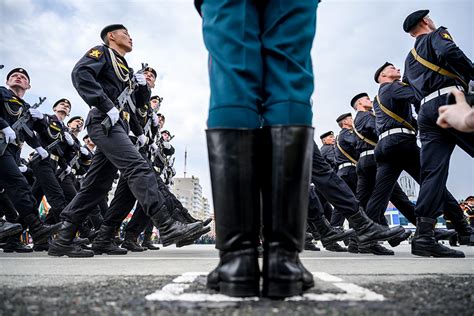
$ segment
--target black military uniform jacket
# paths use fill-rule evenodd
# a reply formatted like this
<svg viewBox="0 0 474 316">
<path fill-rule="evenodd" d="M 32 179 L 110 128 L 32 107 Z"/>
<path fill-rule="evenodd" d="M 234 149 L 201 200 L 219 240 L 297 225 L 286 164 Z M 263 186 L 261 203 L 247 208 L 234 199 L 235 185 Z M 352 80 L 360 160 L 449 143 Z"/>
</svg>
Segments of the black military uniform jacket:
<svg viewBox="0 0 474 316">
<path fill-rule="evenodd" d="M 354 119 L 353 123 L 355 128 L 360 135 L 364 138 L 372 142 L 377 143 L 376 122 L 374 113 L 371 111 L 358 111 Z M 365 141 L 360 137 L 356 134 L 357 139 L 356 148 L 356 154 L 359 156 L 363 151 L 371 150 L 375 148 L 375 146 Z"/>
<path fill-rule="evenodd" d="M 321 148 L 320 149 L 321 154 L 325 161 L 335 170 L 337 170 L 336 156 L 335 145 L 323 144 Z"/>
<path fill-rule="evenodd" d="M 352 158 L 357 161 L 359 157 L 356 151 L 357 137 L 352 130 L 346 128 L 342 128 L 339 134 L 336 139 L 336 143 L 338 143 L 341 148 Z M 338 166 L 344 163 L 355 163 L 347 158 L 336 145 L 336 161 Z"/>
<path fill-rule="evenodd" d="M 23 110 L 23 106 L 28 106 L 26 102 L 22 99 L 16 96 L 14 92 L 7 88 L 2 86 L 0 89 L 0 102 L 2 103 L 0 107 L 0 129 L 3 129 L 9 126 L 11 127 L 21 116 Z M 31 137 L 22 131 L 19 136 L 17 133 L 17 142 L 22 142 L 26 141 L 29 146 L 33 148 L 36 148 L 40 146 L 39 140 L 35 136 Z M 32 131 L 35 127 L 34 120 L 30 120 L 28 126 Z M 19 148 L 11 144 L 7 147 L 13 146 Z"/>
<path fill-rule="evenodd" d="M 118 97 L 130 82 L 121 80 L 116 73 L 113 66 L 112 57 L 116 63 L 117 68 L 124 78 L 128 75 L 130 79 L 133 74 L 133 70 L 129 68 L 125 58 L 121 56 L 114 50 L 105 45 L 99 45 L 89 50 L 76 64 L 72 72 L 72 82 L 79 94 L 88 105 L 92 108 L 85 122 L 85 127 L 92 123 L 101 123 L 106 117 L 106 113 L 113 108 L 116 103 Z M 121 114 L 121 119 L 118 123 L 122 124 L 127 133 L 130 127 L 135 135 L 139 135 L 142 133 L 137 128 L 138 124 L 130 123 L 130 120 L 136 119 L 131 114 L 133 113 L 128 104 Z M 143 102 L 140 101 L 142 90 L 133 97 L 138 105 Z"/>
<path fill-rule="evenodd" d="M 36 121 L 37 128 L 36 129 L 38 137 L 40 141 L 41 146 L 46 149 L 48 145 L 49 145 L 57 140 L 61 140 L 58 144 L 49 150 L 49 153 L 58 157 L 59 158 L 58 163 L 61 168 L 65 168 L 67 165 L 67 158 L 69 154 L 69 151 L 73 150 L 73 146 L 70 146 L 67 142 L 64 137 L 64 133 L 68 132 L 68 128 L 58 119 L 56 115 L 52 115 L 44 114 L 43 119 Z"/>
<path fill-rule="evenodd" d="M 82 146 L 80 141 L 75 135 L 70 133 L 74 140 L 74 145 L 69 147 L 65 154 L 65 159 L 67 163 L 73 170 L 75 175 L 84 175 L 87 171 L 91 163 L 93 155 L 88 149 L 86 154 L 82 153 L 80 149 Z M 73 163 L 73 160 L 76 160 L 76 163 Z"/>
<path fill-rule="evenodd" d="M 417 127 L 416 119 L 413 116 L 411 104 L 418 108 L 419 102 L 415 97 L 414 90 L 408 85 L 399 81 L 393 81 L 395 82 L 381 84 L 379 88 L 378 97 L 381 103 L 388 109 L 410 124 L 416 131 Z M 407 128 L 405 125 L 397 121 L 384 112 L 382 110 L 376 98 L 373 104 L 376 117 L 376 130 L 378 136 L 387 131 L 394 128 Z M 416 139 L 414 135 L 401 133 L 385 137 L 397 142 Z M 381 141 L 386 142 L 385 138 Z"/>
<path fill-rule="evenodd" d="M 436 30 L 428 34 L 421 35 L 417 37 L 414 46 L 418 55 L 424 59 L 457 75 L 468 85 L 469 80 L 474 80 L 474 66 L 472 62 L 459 48 L 454 42 L 451 36 L 445 27 L 441 27 Z M 446 87 L 458 85 L 466 87 L 460 80 L 450 78 L 431 70 L 415 60 L 413 55 L 409 53 L 405 62 L 404 81 L 410 84 L 414 89 L 416 98 L 420 101 L 426 96 L 433 92 Z"/>
</svg>

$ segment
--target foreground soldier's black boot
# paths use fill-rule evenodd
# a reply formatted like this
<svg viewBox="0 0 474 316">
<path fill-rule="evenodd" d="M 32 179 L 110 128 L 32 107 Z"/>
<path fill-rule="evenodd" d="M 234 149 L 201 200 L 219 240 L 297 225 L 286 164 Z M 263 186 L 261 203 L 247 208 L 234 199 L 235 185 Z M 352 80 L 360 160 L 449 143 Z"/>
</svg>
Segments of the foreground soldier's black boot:
<svg viewBox="0 0 474 316">
<path fill-rule="evenodd" d="M 425 217 L 417 217 L 417 226 L 415 234 L 411 244 L 412 248 L 412 254 L 414 255 L 428 257 L 446 257 L 461 258 L 465 257 L 464 253 L 450 248 L 440 244 L 435 240 L 434 233 L 434 228 L 438 220 L 434 219 Z"/>
<path fill-rule="evenodd" d="M 258 264 L 258 252 L 260 225 L 260 189 L 258 171 L 259 134 L 260 130 L 256 129 L 210 129 L 206 131 L 212 189 L 215 215 L 216 235 L 216 248 L 220 250 L 220 263 L 207 277 L 207 287 L 229 296 L 240 297 L 259 296 L 260 271 Z"/>
<path fill-rule="evenodd" d="M 94 252 L 86 250 L 83 249 L 73 241 L 75 237 L 79 227 L 80 226 L 66 221 L 63 221 L 58 232 L 57 236 L 53 242 L 49 246 L 48 255 L 53 256 L 58 256 L 79 257 L 94 257 Z"/>
<path fill-rule="evenodd" d="M 320 247 L 319 249 L 313 242 L 313 236 L 311 233 L 307 232 L 306 231 L 305 237 L 304 250 L 311 251 L 320 251 Z"/>
<path fill-rule="evenodd" d="M 368 244 L 379 241 L 383 241 L 392 239 L 405 233 L 405 229 L 403 227 L 399 226 L 392 228 L 385 226 L 380 225 L 374 222 L 370 219 L 367 216 L 361 209 L 356 213 L 347 219 L 351 226 L 356 232 L 358 241 L 360 245 Z"/>
<path fill-rule="evenodd" d="M 115 242 L 116 227 L 112 226 L 107 226 L 103 224 L 100 228 L 99 232 L 97 236 L 92 244 L 92 249 L 95 255 L 99 255 L 104 253 L 110 255 L 123 255 L 127 254 L 127 250 L 118 246 Z"/>
<path fill-rule="evenodd" d="M 53 225 L 49 225 L 42 223 L 37 214 L 31 214 L 24 217 L 23 220 L 26 225 L 27 226 L 32 237 L 34 242 L 40 244 L 47 241 L 50 236 L 57 232 L 61 224 L 59 223 Z"/>
<path fill-rule="evenodd" d="M 263 281 L 262 296 L 273 298 L 282 298 L 299 295 L 305 290 L 314 285 L 313 277 L 302 265 L 297 254 L 303 250 L 308 207 L 312 149 L 313 141 L 313 128 L 305 126 L 275 126 L 262 128 L 262 145 L 260 149 L 262 156 L 262 191 L 264 252 L 262 277 Z"/>
</svg>

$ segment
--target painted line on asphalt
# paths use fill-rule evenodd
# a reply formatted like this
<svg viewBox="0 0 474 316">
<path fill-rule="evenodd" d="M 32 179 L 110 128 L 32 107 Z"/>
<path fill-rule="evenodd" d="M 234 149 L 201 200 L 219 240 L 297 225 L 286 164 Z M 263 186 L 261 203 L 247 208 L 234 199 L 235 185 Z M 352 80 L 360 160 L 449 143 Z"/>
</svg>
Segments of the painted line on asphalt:
<svg viewBox="0 0 474 316">
<path fill-rule="evenodd" d="M 259 297 L 240 298 L 232 297 L 220 294 L 194 293 L 184 293 L 199 276 L 208 275 L 204 272 L 188 272 L 174 279 L 171 283 L 166 285 L 160 290 L 146 296 L 146 299 L 150 301 L 175 301 L 198 302 L 234 302 L 259 301 Z M 287 298 L 286 301 L 384 301 L 385 297 L 370 290 L 352 283 L 348 283 L 337 277 L 324 272 L 313 272 L 314 276 L 322 281 L 329 282 L 346 293 L 324 293 L 320 294 L 312 293 L 308 293 L 298 296 Z"/>
</svg>

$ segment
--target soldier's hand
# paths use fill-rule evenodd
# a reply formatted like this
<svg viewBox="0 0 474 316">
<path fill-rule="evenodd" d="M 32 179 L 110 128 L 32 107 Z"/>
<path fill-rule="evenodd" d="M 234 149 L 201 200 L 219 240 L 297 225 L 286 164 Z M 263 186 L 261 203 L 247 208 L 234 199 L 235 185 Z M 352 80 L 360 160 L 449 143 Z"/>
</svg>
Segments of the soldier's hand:
<svg viewBox="0 0 474 316">
<path fill-rule="evenodd" d="M 453 128 L 462 132 L 470 132 L 474 131 L 474 124 L 473 120 L 474 116 L 474 111 L 466 101 L 464 94 L 460 90 L 455 89 L 452 93 L 456 99 L 456 103 L 451 105 L 447 105 L 439 107 L 439 116 L 437 120 L 437 124 L 443 128 Z"/>
<path fill-rule="evenodd" d="M 49 153 L 42 147 L 38 147 L 36 148 L 35 149 L 35 150 L 41 158 L 42 160 L 46 159 L 49 155 Z"/>
<path fill-rule="evenodd" d="M 139 84 L 139 85 L 144 86 L 147 84 L 146 79 L 144 74 L 140 73 L 135 73 L 134 76 L 135 81 Z"/>
<path fill-rule="evenodd" d="M 81 154 L 86 155 L 88 156 L 89 154 L 89 152 L 86 148 L 82 147 L 80 149 Z"/>
<path fill-rule="evenodd" d="M 67 132 L 64 132 L 64 137 L 66 141 L 70 146 L 74 145 L 74 140 L 72 136 Z"/>
<path fill-rule="evenodd" d="M 23 165 L 19 165 L 18 167 L 21 173 L 25 173 L 27 170 L 27 166 L 26 166 L 22 164 Z"/>
<path fill-rule="evenodd" d="M 154 143 L 153 143 L 150 145 L 152 153 L 156 152 L 158 150 L 158 146 Z"/>
<path fill-rule="evenodd" d="M 7 144 L 10 143 L 14 143 L 16 139 L 16 135 L 13 129 L 9 126 L 8 126 L 4 128 L 3 127 L 2 131 L 4 135 L 5 139 L 5 141 Z"/>
<path fill-rule="evenodd" d="M 68 175 L 72 172 L 72 168 L 69 166 L 67 166 L 65 170 L 66 175 Z"/>
<path fill-rule="evenodd" d="M 147 138 L 144 134 L 140 134 L 142 135 L 138 136 L 138 140 L 139 146 L 140 148 L 144 146 L 146 144 L 148 139 Z"/>
<path fill-rule="evenodd" d="M 107 112 L 107 114 L 109 117 L 111 121 L 111 124 L 112 126 L 116 124 L 120 117 L 120 113 L 117 108 L 113 107 L 112 109 Z"/>
<path fill-rule="evenodd" d="M 30 113 L 32 118 L 35 119 L 43 119 L 43 113 L 37 109 L 35 108 L 30 108 L 29 111 Z"/>
</svg>

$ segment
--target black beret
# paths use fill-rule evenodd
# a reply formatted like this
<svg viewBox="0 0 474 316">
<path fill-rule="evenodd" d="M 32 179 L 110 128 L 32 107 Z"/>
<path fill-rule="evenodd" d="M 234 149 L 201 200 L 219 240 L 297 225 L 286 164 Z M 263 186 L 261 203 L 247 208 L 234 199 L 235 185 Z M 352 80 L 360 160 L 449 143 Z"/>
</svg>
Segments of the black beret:
<svg viewBox="0 0 474 316">
<path fill-rule="evenodd" d="M 90 138 L 88 134 L 86 134 L 83 138 L 82 137 L 83 141 L 88 138 Z"/>
<path fill-rule="evenodd" d="M 354 106 L 357 100 L 363 97 L 368 97 L 368 94 L 364 92 L 365 93 L 360 93 L 356 95 L 352 98 L 350 103 L 351 107 L 355 107 Z"/>
<path fill-rule="evenodd" d="M 334 132 L 332 131 L 328 131 L 328 132 L 321 134 L 320 137 L 321 140 L 327 137 L 327 136 L 334 135 Z"/>
<path fill-rule="evenodd" d="M 125 26 L 121 24 L 112 24 L 107 26 L 101 31 L 100 36 L 102 40 L 105 40 L 105 38 L 108 32 L 111 32 L 116 30 L 123 29 L 127 30 Z"/>
<path fill-rule="evenodd" d="M 169 135 L 170 137 L 171 135 L 171 134 L 168 130 L 164 130 L 160 132 L 162 133 L 161 134 L 165 133 Z"/>
<path fill-rule="evenodd" d="M 403 30 L 408 33 L 408 32 L 431 11 L 428 10 L 419 10 L 414 12 L 407 16 L 403 24 Z"/>
<path fill-rule="evenodd" d="M 54 111 L 54 109 L 59 103 L 63 102 L 69 105 L 70 110 L 71 108 L 71 104 L 69 100 L 64 98 L 62 98 L 55 102 L 52 108 L 53 108 Z"/>
<path fill-rule="evenodd" d="M 386 62 L 379 68 L 378 68 L 374 75 L 374 79 L 376 83 L 379 83 L 378 78 L 379 77 L 381 72 L 388 66 L 393 66 L 393 64 L 388 62 Z"/>
<path fill-rule="evenodd" d="M 472 199 L 474 199 L 474 196 L 470 196 L 466 197 L 465 201 Z"/>
<path fill-rule="evenodd" d="M 29 82 L 30 80 L 30 78 L 28 73 L 25 69 L 21 68 L 15 68 L 13 69 L 8 73 L 7 78 L 7 82 L 8 80 L 13 73 L 18 73 L 16 72 L 24 74 L 28 79 Z"/>
<path fill-rule="evenodd" d="M 353 115 L 350 113 L 346 113 L 341 115 L 336 119 L 337 124 L 338 123 L 344 119 L 348 117 L 350 117 Z"/>
<path fill-rule="evenodd" d="M 160 97 L 157 95 L 153 96 L 151 96 L 150 101 L 155 99 L 159 101 L 160 101 Z"/>
<path fill-rule="evenodd" d="M 151 67 L 147 67 L 143 70 L 146 71 L 148 71 L 152 73 L 153 73 L 153 74 L 156 79 L 157 75 L 157 74 L 155 70 Z"/>
<path fill-rule="evenodd" d="M 83 122 L 84 122 L 84 119 L 80 116 L 74 116 L 72 117 L 68 120 L 67 125 L 68 125 L 75 120 L 79 119 L 80 120 Z"/>
</svg>

